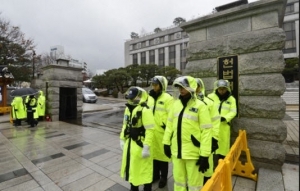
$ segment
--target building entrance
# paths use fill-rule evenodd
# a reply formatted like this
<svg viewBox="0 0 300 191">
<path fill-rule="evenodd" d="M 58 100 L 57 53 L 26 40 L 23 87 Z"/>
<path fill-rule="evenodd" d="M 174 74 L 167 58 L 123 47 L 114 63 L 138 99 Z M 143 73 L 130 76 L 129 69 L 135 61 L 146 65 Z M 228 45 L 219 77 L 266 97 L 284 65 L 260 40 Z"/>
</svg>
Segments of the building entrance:
<svg viewBox="0 0 300 191">
<path fill-rule="evenodd" d="M 59 96 L 60 98 L 59 116 L 59 120 L 65 120 L 76 119 L 77 117 L 77 92 L 76 88 L 61 88 L 63 87 L 59 88 L 60 92 Z"/>
</svg>

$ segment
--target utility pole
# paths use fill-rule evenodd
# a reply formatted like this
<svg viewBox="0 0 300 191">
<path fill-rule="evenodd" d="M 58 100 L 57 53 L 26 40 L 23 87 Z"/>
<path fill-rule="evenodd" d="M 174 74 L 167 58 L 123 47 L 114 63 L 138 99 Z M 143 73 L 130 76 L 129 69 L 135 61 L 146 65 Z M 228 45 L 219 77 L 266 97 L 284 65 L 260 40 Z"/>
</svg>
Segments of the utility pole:
<svg viewBox="0 0 300 191">
<path fill-rule="evenodd" d="M 34 59 L 36 54 L 34 50 L 31 51 L 33 51 L 32 64 L 32 79 L 34 79 L 35 67 Z"/>
</svg>

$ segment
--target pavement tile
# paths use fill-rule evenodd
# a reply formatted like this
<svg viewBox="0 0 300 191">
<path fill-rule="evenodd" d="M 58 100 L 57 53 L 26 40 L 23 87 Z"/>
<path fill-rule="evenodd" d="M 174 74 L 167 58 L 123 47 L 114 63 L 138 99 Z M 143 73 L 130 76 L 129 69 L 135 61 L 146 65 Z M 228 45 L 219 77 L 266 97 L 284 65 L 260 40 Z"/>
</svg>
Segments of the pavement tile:
<svg viewBox="0 0 300 191">
<path fill-rule="evenodd" d="M 97 183 L 83 190 L 86 191 L 104 191 L 108 189 L 112 186 L 115 185 L 115 182 L 107 178 L 104 179 Z"/>
<path fill-rule="evenodd" d="M 67 160 L 61 163 L 54 165 L 53 165 L 46 167 L 41 168 L 42 171 L 47 174 L 60 170 L 61 170 L 70 166 L 77 165 L 79 164 L 74 160 L 70 159 L 68 160 Z"/>
<path fill-rule="evenodd" d="M 109 151 L 101 155 L 91 158 L 90 161 L 95 162 L 93 163 L 98 163 L 105 160 L 117 155 L 116 153 Z"/>
<path fill-rule="evenodd" d="M 54 181 L 58 180 L 66 176 L 68 176 L 75 172 L 83 169 L 85 168 L 87 168 L 82 165 L 78 163 L 76 164 L 74 164 L 66 167 L 54 172 L 47 174 L 48 177 Z"/>
<path fill-rule="evenodd" d="M 89 187 L 106 178 L 97 173 L 92 173 L 92 174 L 85 176 L 85 177 L 78 180 L 67 185 L 62 187 L 63 190 L 66 191 L 79 191 L 84 190 L 84 189 Z"/>
<path fill-rule="evenodd" d="M 88 168 L 84 168 L 86 169 L 80 170 L 68 176 L 64 177 L 60 179 L 55 182 L 59 187 L 62 187 L 66 185 L 76 181 L 84 177 L 93 173 L 94 173 L 94 171 Z"/>
<path fill-rule="evenodd" d="M 32 172 L 30 173 L 33 178 L 37 181 L 39 185 L 45 185 L 52 182 L 51 178 L 50 180 L 49 177 L 45 175 L 42 171 L 38 170 L 39 171 Z"/>
<path fill-rule="evenodd" d="M 108 177 L 112 175 L 113 173 L 114 172 L 110 171 L 107 169 L 96 164 L 93 165 L 89 167 L 89 168 L 93 170 L 106 177 Z"/>
<path fill-rule="evenodd" d="M 286 163 L 284 164 L 283 165 L 282 172 L 285 189 L 287 191 L 298 191 L 299 189 L 299 165 L 288 164 Z"/>
<path fill-rule="evenodd" d="M 9 188 L 27 181 L 32 180 L 32 177 L 28 174 L 26 174 L 26 175 L 14 178 L 0 183 L 0 190 L 5 190 L 3 189 Z"/>
<path fill-rule="evenodd" d="M 31 191 L 31 190 L 39 187 L 39 186 L 36 181 L 32 180 L 28 180 L 30 181 L 27 181 L 17 185 L 4 189 L 3 191 Z"/>
<path fill-rule="evenodd" d="M 51 183 L 44 185 L 42 185 L 43 190 L 46 191 L 64 191 L 54 183 L 52 181 Z"/>
<path fill-rule="evenodd" d="M 75 158 L 74 160 L 83 165 L 87 167 L 89 167 L 95 164 L 95 163 L 92 162 L 88 160 L 81 157 L 77 157 L 79 158 Z"/>
</svg>

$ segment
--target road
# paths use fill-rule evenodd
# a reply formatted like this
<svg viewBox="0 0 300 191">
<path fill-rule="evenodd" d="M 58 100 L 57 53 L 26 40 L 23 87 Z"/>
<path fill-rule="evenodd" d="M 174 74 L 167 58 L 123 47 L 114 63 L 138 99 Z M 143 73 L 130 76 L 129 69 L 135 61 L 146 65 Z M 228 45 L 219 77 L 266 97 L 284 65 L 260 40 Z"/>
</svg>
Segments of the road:
<svg viewBox="0 0 300 191">
<path fill-rule="evenodd" d="M 97 103 L 95 104 L 105 105 L 103 104 L 108 104 L 113 107 L 113 109 L 99 112 L 91 113 L 84 113 L 82 116 L 82 125 L 101 129 L 105 131 L 110 133 L 119 134 L 122 128 L 124 109 L 125 111 L 125 104 L 124 100 L 114 99 L 116 100 L 108 99 L 98 99 Z"/>
<path fill-rule="evenodd" d="M 119 134 L 121 130 L 123 121 L 123 117 L 125 106 L 125 101 L 121 99 L 106 99 L 99 97 L 99 98 L 96 104 L 105 105 L 103 104 L 108 104 L 113 107 L 113 109 L 99 112 L 91 113 L 84 113 L 82 119 L 82 125 L 97 128 L 99 128 L 108 132 L 113 133 Z M 283 120 L 299 120 L 299 90 L 295 89 L 294 91 L 286 91 L 282 96 L 282 97 L 285 101 L 287 104 L 286 111 L 286 115 Z"/>
</svg>

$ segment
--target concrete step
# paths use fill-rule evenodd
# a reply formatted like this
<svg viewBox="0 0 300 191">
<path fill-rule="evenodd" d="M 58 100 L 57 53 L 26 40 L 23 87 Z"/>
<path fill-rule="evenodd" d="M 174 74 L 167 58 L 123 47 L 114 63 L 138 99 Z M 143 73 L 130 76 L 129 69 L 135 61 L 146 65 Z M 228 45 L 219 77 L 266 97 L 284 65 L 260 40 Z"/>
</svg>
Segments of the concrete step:
<svg viewBox="0 0 300 191">
<path fill-rule="evenodd" d="M 283 191 L 284 189 L 284 185 L 282 173 L 279 171 L 277 171 L 269 169 L 264 168 L 260 168 L 258 172 L 258 178 L 256 186 L 256 191 Z"/>
</svg>

